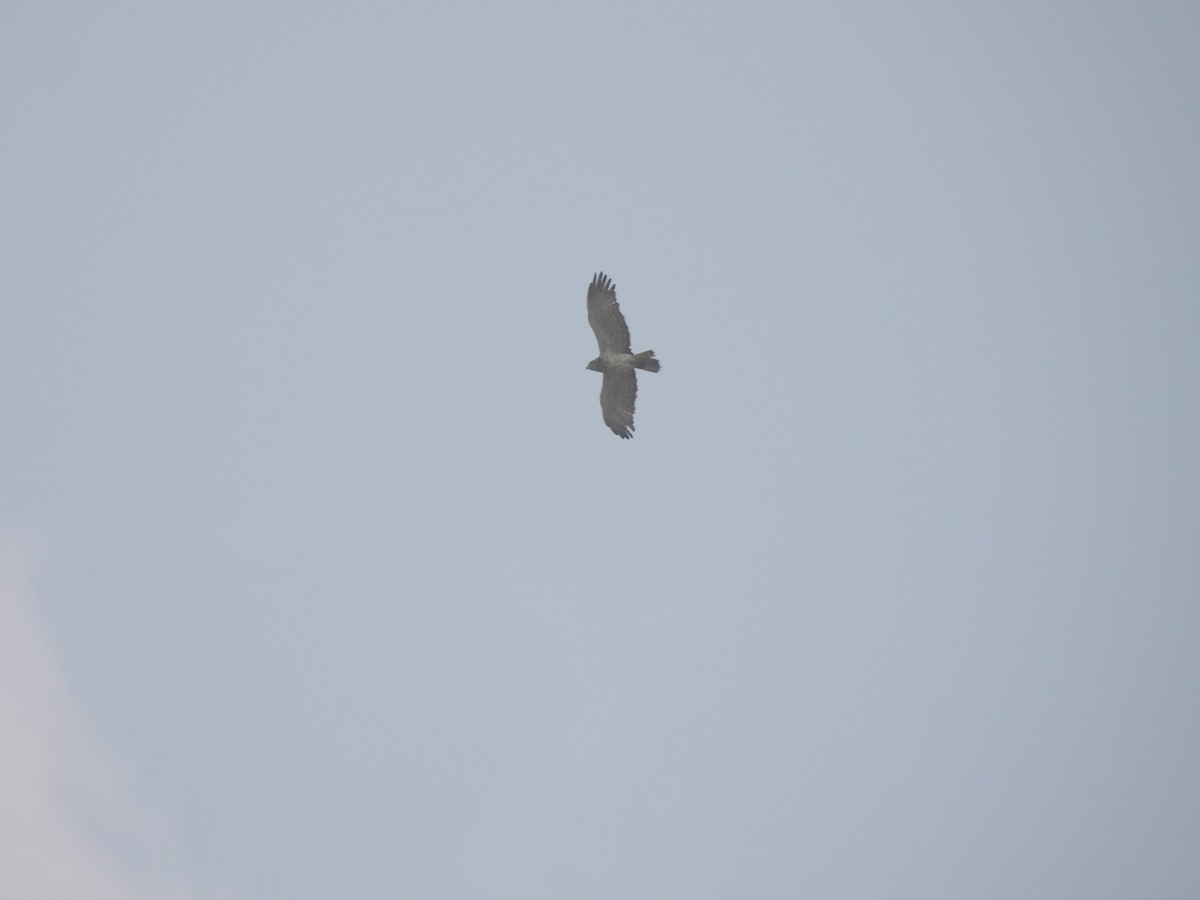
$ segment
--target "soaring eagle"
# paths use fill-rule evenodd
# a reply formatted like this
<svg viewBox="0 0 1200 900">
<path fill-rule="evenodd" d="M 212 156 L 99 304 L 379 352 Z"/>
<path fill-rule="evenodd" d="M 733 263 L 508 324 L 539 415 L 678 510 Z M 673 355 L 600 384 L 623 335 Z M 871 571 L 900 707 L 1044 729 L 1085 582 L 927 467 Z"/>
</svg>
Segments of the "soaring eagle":
<svg viewBox="0 0 1200 900">
<path fill-rule="evenodd" d="M 585 367 L 603 374 L 600 401 L 604 423 L 622 439 L 632 438 L 634 410 L 637 387 L 636 368 L 658 373 L 660 365 L 652 350 L 631 354 L 630 332 L 616 298 L 615 284 L 602 273 L 595 275 L 588 289 L 587 302 L 589 323 L 597 338 L 600 354 Z"/>
</svg>

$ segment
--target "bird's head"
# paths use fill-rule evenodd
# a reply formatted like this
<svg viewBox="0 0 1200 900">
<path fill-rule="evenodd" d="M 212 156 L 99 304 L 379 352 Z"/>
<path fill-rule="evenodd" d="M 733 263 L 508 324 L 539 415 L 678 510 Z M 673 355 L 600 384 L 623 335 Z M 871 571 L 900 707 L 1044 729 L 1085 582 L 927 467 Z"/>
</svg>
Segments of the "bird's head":
<svg viewBox="0 0 1200 900">
<path fill-rule="evenodd" d="M 598 357 L 587 364 L 586 369 L 600 372 L 604 372 L 604 365 L 601 357 Z"/>
</svg>

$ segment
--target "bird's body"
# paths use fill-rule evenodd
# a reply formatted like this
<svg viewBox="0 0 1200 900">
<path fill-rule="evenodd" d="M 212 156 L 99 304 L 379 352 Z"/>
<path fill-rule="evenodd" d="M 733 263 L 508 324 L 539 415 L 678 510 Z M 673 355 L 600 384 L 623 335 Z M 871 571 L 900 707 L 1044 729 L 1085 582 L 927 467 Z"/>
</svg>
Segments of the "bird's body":
<svg viewBox="0 0 1200 900">
<path fill-rule="evenodd" d="M 616 299 L 615 284 L 602 273 L 598 273 L 589 286 L 587 302 L 589 322 L 597 338 L 600 355 L 589 363 L 586 368 L 603 373 L 600 401 L 604 423 L 621 438 L 630 438 L 634 429 L 633 418 L 637 388 L 636 368 L 656 373 L 661 367 L 652 350 L 632 354 L 629 330 Z"/>
</svg>

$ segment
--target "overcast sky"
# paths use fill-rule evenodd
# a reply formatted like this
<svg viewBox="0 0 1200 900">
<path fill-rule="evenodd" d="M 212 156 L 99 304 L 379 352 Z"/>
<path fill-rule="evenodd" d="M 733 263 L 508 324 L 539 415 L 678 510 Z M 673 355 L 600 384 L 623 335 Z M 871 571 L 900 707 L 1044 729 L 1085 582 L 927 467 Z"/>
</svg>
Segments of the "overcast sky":
<svg viewBox="0 0 1200 900">
<path fill-rule="evenodd" d="M 450 898 L 1104 898 L 1200 896 L 1200 14 L 1196 3 L 14 3 L 0 32 L 3 196 L 0 208 L 0 895 L 24 900 Z M 622 442 L 601 423 L 585 288 L 599 270 L 613 277 L 638 350 L 655 349 L 664 368 L 641 376 L 635 439 Z"/>
</svg>

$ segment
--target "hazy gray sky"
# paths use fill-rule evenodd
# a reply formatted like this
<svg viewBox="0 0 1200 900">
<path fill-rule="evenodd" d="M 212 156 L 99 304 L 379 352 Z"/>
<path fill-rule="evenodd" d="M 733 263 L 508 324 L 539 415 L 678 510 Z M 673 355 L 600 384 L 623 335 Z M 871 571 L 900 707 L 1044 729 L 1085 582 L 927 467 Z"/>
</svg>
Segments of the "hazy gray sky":
<svg viewBox="0 0 1200 900">
<path fill-rule="evenodd" d="M 0 536 L 0 895 L 35 900 L 425 898 L 1108 898 L 1200 896 L 1200 55 L 1200 6 L 1180 3 L 828 4 L 132 4 L 9 3 L 0 40 L 3 127 Z M 663 372 L 641 378 L 636 439 L 621 442 L 601 422 L 584 295 L 596 270 L 613 276 L 638 349 L 657 350 Z"/>
</svg>

